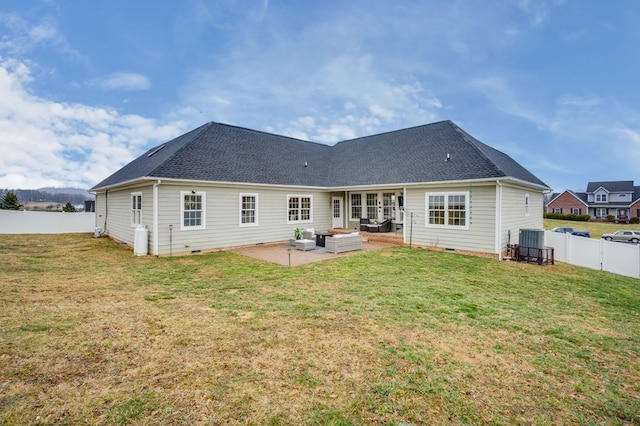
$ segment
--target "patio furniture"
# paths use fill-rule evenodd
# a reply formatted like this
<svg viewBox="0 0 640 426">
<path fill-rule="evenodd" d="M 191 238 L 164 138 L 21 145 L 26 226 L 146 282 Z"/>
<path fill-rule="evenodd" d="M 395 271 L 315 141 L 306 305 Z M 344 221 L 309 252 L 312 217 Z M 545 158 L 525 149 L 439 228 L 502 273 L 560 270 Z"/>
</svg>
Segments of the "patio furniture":
<svg viewBox="0 0 640 426">
<path fill-rule="evenodd" d="M 336 253 L 362 249 L 362 236 L 358 234 L 353 233 L 351 234 L 335 234 L 329 237 L 325 237 L 325 248 L 327 252 Z"/>
<path fill-rule="evenodd" d="M 295 246 L 297 250 L 308 251 L 306 250 L 311 250 L 315 249 L 316 245 L 316 244 L 315 240 L 311 239 L 301 239 L 295 241 Z"/>
<path fill-rule="evenodd" d="M 370 219 L 364 218 L 360 218 L 360 231 L 367 231 L 367 226 L 370 222 L 371 223 Z"/>
<path fill-rule="evenodd" d="M 316 246 L 321 247 L 325 247 L 325 241 L 326 237 L 329 237 L 333 234 L 326 232 L 319 232 L 315 234 L 316 244 Z"/>
<path fill-rule="evenodd" d="M 303 238 L 306 239 L 315 239 L 315 232 L 314 228 L 306 228 L 304 229 L 303 230 Z"/>
<path fill-rule="evenodd" d="M 391 230 L 391 219 L 387 219 L 379 223 L 368 224 L 366 225 L 368 233 L 369 232 L 390 232 Z"/>
</svg>

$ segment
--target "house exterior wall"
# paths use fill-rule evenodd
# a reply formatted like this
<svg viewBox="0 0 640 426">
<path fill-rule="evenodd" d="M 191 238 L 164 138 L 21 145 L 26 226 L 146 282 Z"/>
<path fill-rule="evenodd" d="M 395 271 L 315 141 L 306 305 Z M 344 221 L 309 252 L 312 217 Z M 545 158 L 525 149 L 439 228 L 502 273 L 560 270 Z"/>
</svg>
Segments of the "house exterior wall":
<svg viewBox="0 0 640 426">
<path fill-rule="evenodd" d="M 181 229 L 181 217 L 182 191 L 192 191 L 194 185 L 187 186 L 164 183 L 158 186 L 159 207 L 158 212 L 158 254 L 163 255 L 207 250 L 288 240 L 294 236 L 294 231 L 297 227 L 324 230 L 331 228 L 331 194 L 321 191 L 301 188 L 279 189 L 272 189 L 256 186 L 229 186 L 196 184 L 197 190 L 206 194 L 205 199 L 205 229 L 197 230 Z M 287 211 L 288 195 L 312 195 L 312 221 L 304 223 L 287 223 Z M 257 194 L 257 225 L 240 225 L 240 194 Z M 169 230 L 169 225 L 173 225 L 173 229 Z"/>
<path fill-rule="evenodd" d="M 103 192 L 96 193 L 96 228 L 100 228 L 111 237 L 119 241 L 132 245 L 135 240 L 135 231 L 136 225 L 132 225 L 132 203 L 131 201 L 132 193 L 141 193 L 142 199 L 141 224 L 146 225 L 149 232 L 149 237 L 152 241 L 153 226 L 153 186 L 148 184 L 140 186 L 134 186 L 113 191 Z"/>
<path fill-rule="evenodd" d="M 425 247 L 432 247 L 490 253 L 495 253 L 495 183 L 485 184 L 467 184 L 460 185 L 434 186 L 429 185 L 407 188 L 405 202 L 405 222 L 404 231 L 406 244 L 410 238 L 412 244 Z M 465 193 L 469 204 L 468 227 L 439 227 L 427 226 L 427 193 Z"/>
<path fill-rule="evenodd" d="M 158 224 L 154 225 L 154 184 L 150 183 L 96 194 L 96 227 L 106 229 L 108 236 L 133 246 L 135 239 L 135 227 L 131 222 L 131 193 L 142 193 L 142 210 L 141 223 L 147 227 L 149 234 L 149 253 L 155 255 L 181 254 L 247 245 L 285 241 L 293 237 L 295 228 L 313 228 L 323 231 L 332 228 L 331 196 L 344 196 L 344 214 L 350 228 L 359 229 L 359 223 L 349 221 L 349 205 L 347 193 L 304 188 L 275 188 L 271 187 L 193 183 L 189 184 L 163 182 L 157 185 L 158 206 L 157 211 Z M 500 232 L 501 251 L 505 249 L 510 231 L 512 244 L 517 243 L 518 230 L 524 228 L 542 228 L 543 196 L 541 190 L 529 190 L 516 185 L 503 184 L 499 193 L 495 182 L 416 186 L 395 191 L 404 196 L 404 230 L 405 242 L 418 246 L 444 248 L 497 254 L 496 231 Z M 466 219 L 467 225 L 463 227 L 450 226 L 436 227 L 427 224 L 427 193 L 465 193 L 468 206 Z M 205 229 L 181 229 L 183 195 L 194 190 L 205 195 Z M 304 223 L 288 223 L 288 195 L 308 195 L 312 197 L 312 221 Z M 255 194 L 257 198 L 257 225 L 240 224 L 240 194 Z M 500 205 L 502 210 L 500 227 L 498 231 L 496 209 Z M 529 198 L 529 215 L 526 214 L 525 195 Z M 501 203 L 496 202 L 498 192 L 502 198 Z M 155 244 L 157 236 L 157 254 Z"/>
<path fill-rule="evenodd" d="M 519 229 L 543 229 L 544 198 L 542 191 L 524 188 L 505 183 L 502 187 L 502 222 L 501 231 L 500 250 L 505 251 L 507 243 L 514 244 L 519 244 Z M 528 197 L 528 211 L 527 213 L 526 199 Z"/>
<path fill-rule="evenodd" d="M 583 203 L 567 192 L 564 192 L 551 202 L 547 206 L 546 213 L 554 213 L 554 209 L 561 209 L 560 213 L 565 214 L 571 214 L 574 208 L 580 209 L 580 214 L 589 214 L 588 207 Z"/>
</svg>

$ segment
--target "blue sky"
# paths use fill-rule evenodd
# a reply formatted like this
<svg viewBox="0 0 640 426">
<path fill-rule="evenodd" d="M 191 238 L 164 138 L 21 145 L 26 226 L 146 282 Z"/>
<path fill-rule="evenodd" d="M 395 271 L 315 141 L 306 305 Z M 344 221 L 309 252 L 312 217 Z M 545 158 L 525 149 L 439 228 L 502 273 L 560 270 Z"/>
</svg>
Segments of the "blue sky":
<svg viewBox="0 0 640 426">
<path fill-rule="evenodd" d="M 640 186 L 640 3 L 634 0 L 482 0 L 439 1 L 363 0 L 219 0 L 151 1 L 3 0 L 0 6 L 0 188 L 38 188 L 46 185 L 89 188 L 149 148 L 211 120 L 329 144 L 336 141 L 450 119 L 480 140 L 512 156 L 556 191 L 571 189 L 584 192 L 588 181 L 633 180 Z"/>
</svg>

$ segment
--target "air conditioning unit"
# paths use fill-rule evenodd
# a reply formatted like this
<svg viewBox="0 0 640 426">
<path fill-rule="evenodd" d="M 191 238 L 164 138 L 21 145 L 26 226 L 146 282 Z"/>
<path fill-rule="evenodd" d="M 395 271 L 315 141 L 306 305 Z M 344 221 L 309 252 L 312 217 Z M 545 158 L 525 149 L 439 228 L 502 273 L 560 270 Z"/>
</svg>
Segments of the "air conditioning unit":
<svg viewBox="0 0 640 426">
<path fill-rule="evenodd" d="M 519 229 L 519 247 L 536 248 L 540 249 L 544 248 L 544 229 Z"/>
</svg>

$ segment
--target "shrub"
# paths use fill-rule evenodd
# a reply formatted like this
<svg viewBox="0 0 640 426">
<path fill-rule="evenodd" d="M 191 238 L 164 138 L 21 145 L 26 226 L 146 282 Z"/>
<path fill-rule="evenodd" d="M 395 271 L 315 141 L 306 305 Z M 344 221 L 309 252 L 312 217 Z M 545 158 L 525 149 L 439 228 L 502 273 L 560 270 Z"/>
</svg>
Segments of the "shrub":
<svg viewBox="0 0 640 426">
<path fill-rule="evenodd" d="M 615 216 L 613 215 L 607 215 L 606 220 L 607 218 L 607 221 L 611 223 L 615 222 Z"/>
<path fill-rule="evenodd" d="M 587 214 L 585 215 L 567 214 L 553 213 L 544 213 L 543 217 L 549 219 L 569 220 L 574 221 L 589 221 L 591 218 L 591 216 Z"/>
<path fill-rule="evenodd" d="M 558 219 L 563 220 L 565 215 L 558 213 L 544 213 L 544 218 L 551 219 Z"/>
<path fill-rule="evenodd" d="M 631 217 L 629 221 L 631 225 L 632 224 L 636 224 L 640 223 L 640 217 Z"/>
</svg>

